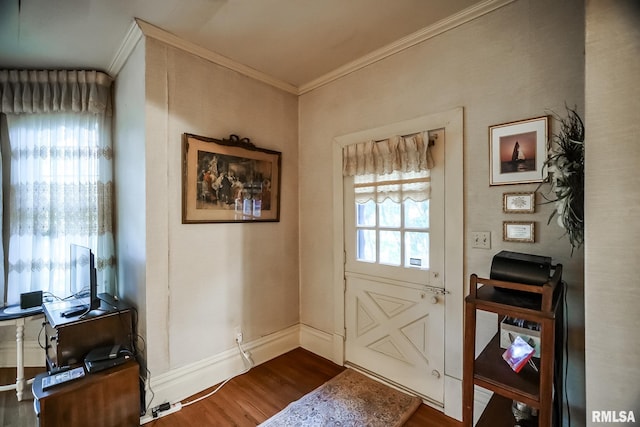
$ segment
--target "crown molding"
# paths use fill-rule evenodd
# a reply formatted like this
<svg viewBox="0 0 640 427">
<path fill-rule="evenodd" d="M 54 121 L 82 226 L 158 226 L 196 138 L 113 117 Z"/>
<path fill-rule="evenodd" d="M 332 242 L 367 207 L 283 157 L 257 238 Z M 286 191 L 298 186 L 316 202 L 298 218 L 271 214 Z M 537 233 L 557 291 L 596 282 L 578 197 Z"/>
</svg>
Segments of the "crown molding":
<svg viewBox="0 0 640 427">
<path fill-rule="evenodd" d="M 140 28 L 134 20 L 131 24 L 123 40 L 109 66 L 106 72 L 113 77 L 117 76 L 140 40 L 143 38 L 143 34 Z"/>
<path fill-rule="evenodd" d="M 215 63 L 219 65 L 247 76 L 280 89 L 293 94 L 298 95 L 298 91 L 297 87 L 242 64 L 224 56 L 182 39 L 170 33 L 144 21 L 136 18 L 137 23 L 145 36 L 153 38 L 171 46 L 178 48 Z"/>
<path fill-rule="evenodd" d="M 316 79 L 297 87 L 190 42 L 184 40 L 164 30 L 137 18 L 132 23 L 120 47 L 116 53 L 107 71 L 112 76 L 116 76 L 139 41 L 143 36 L 150 37 L 215 63 L 219 65 L 280 89 L 295 95 L 302 95 L 386 58 L 432 38 L 516 1 L 517 0 L 486 0 L 422 29 L 342 66 Z"/>
<path fill-rule="evenodd" d="M 470 7 L 458 13 L 444 19 L 430 26 L 426 27 L 358 59 L 348 63 L 308 83 L 301 85 L 298 89 L 298 94 L 301 95 L 320 87 L 372 64 L 393 55 L 452 29 L 476 19 L 484 15 L 511 3 L 516 0 L 488 0 Z"/>
</svg>

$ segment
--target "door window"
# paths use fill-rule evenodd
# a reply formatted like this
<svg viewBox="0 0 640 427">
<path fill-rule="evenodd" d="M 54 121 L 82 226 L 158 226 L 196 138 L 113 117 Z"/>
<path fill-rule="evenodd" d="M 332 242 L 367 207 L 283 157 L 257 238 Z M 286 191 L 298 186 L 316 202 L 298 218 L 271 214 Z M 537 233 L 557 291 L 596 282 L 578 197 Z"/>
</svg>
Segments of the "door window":
<svg viewBox="0 0 640 427">
<path fill-rule="evenodd" d="M 377 203 L 372 200 L 355 203 L 356 223 L 356 260 L 362 262 L 366 262 L 399 267 L 425 269 L 429 269 L 429 200 L 419 201 L 408 199 L 401 201 L 395 201 L 388 198 L 381 202 Z"/>
</svg>

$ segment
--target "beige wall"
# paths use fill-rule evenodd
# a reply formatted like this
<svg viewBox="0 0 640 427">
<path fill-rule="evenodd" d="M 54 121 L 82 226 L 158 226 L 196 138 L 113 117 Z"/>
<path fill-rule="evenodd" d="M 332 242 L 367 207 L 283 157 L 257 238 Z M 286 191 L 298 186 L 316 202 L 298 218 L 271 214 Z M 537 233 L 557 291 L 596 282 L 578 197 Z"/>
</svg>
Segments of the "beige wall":
<svg viewBox="0 0 640 427">
<path fill-rule="evenodd" d="M 139 201 L 145 199 L 145 123 L 144 119 L 145 99 L 144 69 L 145 65 L 145 41 L 140 40 L 122 68 L 115 82 L 114 135 L 114 174 L 117 178 L 115 184 L 115 238 L 117 258 L 118 294 L 139 309 L 137 332 L 146 338 L 146 294 L 145 289 L 146 271 L 146 207 Z"/>
<path fill-rule="evenodd" d="M 121 86 L 144 83 L 144 116 L 140 118 L 145 125 L 141 140 L 129 138 L 123 130 L 119 144 L 125 155 L 134 154 L 126 166 L 136 171 L 119 171 L 129 179 L 121 180 L 122 202 L 129 204 L 121 211 L 130 211 L 135 218 L 142 218 L 141 230 L 133 231 L 136 246 L 144 237 L 144 245 L 128 250 L 126 236 L 119 246 L 128 258 L 120 262 L 146 266 L 142 277 L 137 276 L 146 295 L 137 302 L 146 306 L 144 337 L 146 341 L 148 366 L 153 376 L 207 359 L 235 347 L 235 327 L 241 327 L 248 342 L 299 323 L 297 204 L 297 97 L 150 38 L 145 38 L 144 76 L 122 77 Z M 282 168 L 281 221 L 276 223 L 236 224 L 181 224 L 181 136 L 184 132 L 217 138 L 227 137 L 233 133 L 250 138 L 257 146 L 283 152 Z M 120 98 L 117 106 L 124 108 Z"/>
<path fill-rule="evenodd" d="M 509 191 L 534 191 L 537 184 L 489 187 L 488 134 L 489 125 L 540 116 L 552 111 L 564 113 L 564 104 L 575 105 L 581 113 L 584 105 L 584 5 L 582 1 L 529 1 L 521 0 L 301 96 L 300 101 L 300 174 L 301 322 L 330 334 L 334 332 L 333 301 L 333 243 L 329 230 L 333 230 L 331 181 L 332 165 L 332 142 L 334 137 L 457 107 L 465 107 L 464 129 L 465 277 L 472 273 L 488 275 L 492 256 L 502 249 L 550 256 L 565 267 L 565 278 L 569 285 L 569 398 L 573 406 L 572 421 L 579 426 L 584 415 L 584 368 L 583 253 L 580 249 L 571 256 L 571 248 L 557 224 L 546 225 L 551 205 L 538 206 L 536 214 L 516 217 L 502 213 L 502 193 Z M 537 221 L 536 244 L 502 243 L 502 221 L 520 219 Z M 492 250 L 471 249 L 470 231 L 492 231 Z"/>
<path fill-rule="evenodd" d="M 588 425 L 593 425 L 591 411 L 634 411 L 636 422 L 640 422 L 640 366 L 637 361 L 640 350 L 640 294 L 639 279 L 640 227 L 637 222 L 640 217 L 640 177 L 637 172 L 640 161 L 640 86 L 640 3 L 635 0 L 620 0 L 608 2 L 588 0 L 586 11 L 586 117 L 587 129 L 586 162 L 586 273 L 585 294 L 586 346 L 586 396 Z"/>
</svg>

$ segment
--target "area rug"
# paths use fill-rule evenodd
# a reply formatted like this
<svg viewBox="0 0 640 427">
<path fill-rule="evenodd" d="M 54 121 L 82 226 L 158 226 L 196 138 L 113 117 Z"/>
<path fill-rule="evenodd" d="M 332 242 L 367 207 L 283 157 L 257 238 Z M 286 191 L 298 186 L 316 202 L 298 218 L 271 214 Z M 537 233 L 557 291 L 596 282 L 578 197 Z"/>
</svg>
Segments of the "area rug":
<svg viewBox="0 0 640 427">
<path fill-rule="evenodd" d="M 260 425 L 260 427 L 332 427 L 336 426 L 345 427 L 401 427 L 422 403 L 418 397 L 411 396 L 387 386 L 351 369 L 347 369 L 318 388 L 289 405 L 284 409 Z"/>
</svg>

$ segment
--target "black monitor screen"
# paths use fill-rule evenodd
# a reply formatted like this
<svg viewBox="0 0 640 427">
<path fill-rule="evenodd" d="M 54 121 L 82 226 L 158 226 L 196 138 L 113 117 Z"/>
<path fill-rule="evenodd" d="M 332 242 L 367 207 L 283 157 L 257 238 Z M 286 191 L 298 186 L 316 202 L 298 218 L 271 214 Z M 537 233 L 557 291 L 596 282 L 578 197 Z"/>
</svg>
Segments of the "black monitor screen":
<svg viewBox="0 0 640 427">
<path fill-rule="evenodd" d="M 97 285 L 95 263 L 94 255 L 90 249 L 83 246 L 72 244 L 70 247 L 70 281 L 71 293 L 78 298 L 88 298 L 91 304 L 91 310 L 95 309 L 100 306 L 100 302 L 97 296 Z"/>
</svg>

